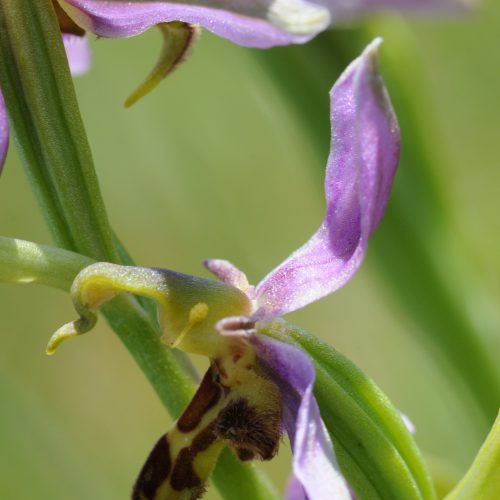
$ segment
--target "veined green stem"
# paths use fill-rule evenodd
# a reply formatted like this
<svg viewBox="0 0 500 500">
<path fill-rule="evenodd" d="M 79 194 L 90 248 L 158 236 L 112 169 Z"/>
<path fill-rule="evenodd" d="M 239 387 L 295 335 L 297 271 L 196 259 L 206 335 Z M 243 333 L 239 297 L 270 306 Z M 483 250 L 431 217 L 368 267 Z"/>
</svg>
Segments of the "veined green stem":
<svg viewBox="0 0 500 500">
<path fill-rule="evenodd" d="M 416 78 L 418 61 L 404 27 L 393 22 L 394 29 L 398 30 L 398 44 L 386 43 L 381 50 L 382 72 L 397 113 L 402 133 L 402 158 L 387 210 L 380 227 L 370 242 L 370 256 L 374 257 L 381 276 L 390 287 L 398 301 L 418 325 L 426 341 L 432 345 L 444 367 L 463 382 L 485 417 L 476 423 L 486 430 L 496 413 L 500 396 L 500 381 L 491 359 L 474 326 L 464 310 L 457 290 L 460 285 L 457 276 L 462 276 L 464 261 L 450 239 L 447 228 L 448 217 L 433 170 L 438 170 L 441 160 L 429 152 L 440 148 L 429 148 L 429 142 L 436 140 L 432 130 L 433 117 L 427 105 L 423 121 L 419 102 L 425 102 L 425 87 Z M 307 45 L 274 49 L 270 51 L 254 53 L 258 60 L 271 73 L 297 114 L 321 159 L 322 168 L 329 149 L 328 106 L 328 92 L 341 71 L 355 58 L 373 37 L 369 30 L 332 30 L 322 34 Z M 390 27 L 387 22 L 376 34 L 385 33 Z"/>
<path fill-rule="evenodd" d="M 41 210 L 57 244 L 99 261 L 120 262 L 121 258 L 115 246 L 94 169 L 89 145 L 79 111 L 59 28 L 51 0 L 0 0 L 0 86 L 4 95 L 16 143 Z M 143 371 L 171 415 L 176 418 L 193 394 L 192 376 L 181 369 L 175 355 L 162 344 L 157 326 L 134 298 L 120 297 L 103 309 L 104 315 Z M 64 288 L 64 277 L 50 277 L 51 272 L 57 275 L 60 271 L 57 260 L 63 256 L 45 249 L 35 260 L 36 252 L 25 256 L 26 271 L 36 263 L 41 266 L 37 279 L 27 271 L 24 279 Z M 215 476 L 245 476 L 254 487 L 248 498 L 273 498 L 274 492 L 261 481 L 256 471 L 230 460 L 226 455 L 219 463 Z M 231 489 L 229 481 L 223 488 L 228 498 L 241 497 L 239 485 Z M 24 260 L 10 254 L 16 266 Z M 20 247 L 11 246 L 11 250 L 19 251 Z M 4 254 L 9 245 L 3 245 Z M 50 269 L 49 262 L 55 265 Z"/>
<path fill-rule="evenodd" d="M 37 193 L 39 202 L 57 242 L 95 259 L 117 261 L 117 256 L 94 169 L 92 157 L 77 104 L 60 32 L 50 0 L 2 0 L 0 7 L 0 82 L 24 165 Z"/>
</svg>

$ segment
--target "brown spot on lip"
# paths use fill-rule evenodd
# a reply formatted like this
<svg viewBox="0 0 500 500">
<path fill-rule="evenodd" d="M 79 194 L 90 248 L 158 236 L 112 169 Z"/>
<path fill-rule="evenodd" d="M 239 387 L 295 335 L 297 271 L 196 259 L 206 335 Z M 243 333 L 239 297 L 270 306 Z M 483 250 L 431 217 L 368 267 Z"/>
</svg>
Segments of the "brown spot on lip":
<svg viewBox="0 0 500 500">
<path fill-rule="evenodd" d="M 277 452 L 281 435 L 281 410 L 259 408 L 250 404 L 248 400 L 240 398 L 232 401 L 220 412 L 217 418 L 215 432 L 218 437 L 227 441 L 238 450 L 243 450 L 243 460 L 251 453 L 263 460 L 270 460 Z"/>
<path fill-rule="evenodd" d="M 242 461 L 249 461 L 254 459 L 255 455 L 253 451 L 249 449 L 245 448 L 238 448 L 237 451 L 238 458 Z"/>
<path fill-rule="evenodd" d="M 177 425 L 178 429 L 182 432 L 187 433 L 195 429 L 200 423 L 203 417 L 207 411 L 217 404 L 221 395 L 221 389 L 214 381 L 214 373 L 211 366 L 206 373 L 202 381 L 198 390 L 186 409 L 178 420 Z"/>
<path fill-rule="evenodd" d="M 132 500 L 154 499 L 156 492 L 169 476 L 172 464 L 170 454 L 170 447 L 168 441 L 167 435 L 163 435 L 157 442 L 152 450 L 137 479 L 133 489 Z"/>
<path fill-rule="evenodd" d="M 207 449 L 216 440 L 216 436 L 214 432 L 215 426 L 215 421 L 204 429 L 201 433 L 197 435 L 190 446 L 182 449 L 179 453 L 174 465 L 172 472 L 171 483 L 173 489 L 177 491 L 181 491 L 185 489 L 193 489 L 197 492 L 203 492 L 203 481 L 197 475 L 193 467 L 193 462 L 197 455 Z M 193 497 L 198 499 L 198 496 Z"/>
</svg>

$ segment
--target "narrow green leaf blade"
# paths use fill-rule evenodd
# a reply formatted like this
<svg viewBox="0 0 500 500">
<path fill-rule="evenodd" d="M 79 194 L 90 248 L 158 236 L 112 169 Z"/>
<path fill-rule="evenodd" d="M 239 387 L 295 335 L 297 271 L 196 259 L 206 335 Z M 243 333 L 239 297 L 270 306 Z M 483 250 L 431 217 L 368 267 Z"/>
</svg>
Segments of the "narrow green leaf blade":
<svg viewBox="0 0 500 500">
<path fill-rule="evenodd" d="M 406 427 L 398 411 L 373 381 L 350 361 L 330 346 L 297 327 L 284 322 L 274 322 L 265 332 L 276 339 L 297 345 L 308 353 L 313 361 L 316 369 L 315 395 L 320 407 L 322 417 L 332 437 L 342 470 L 359 499 L 430 500 L 436 498 L 430 475 L 424 463 L 413 437 Z"/>
<path fill-rule="evenodd" d="M 473 499 L 488 500 L 497 500 L 500 496 L 500 413 L 490 432 L 469 470 L 451 493 L 447 496 L 445 500 L 469 500 Z"/>
</svg>

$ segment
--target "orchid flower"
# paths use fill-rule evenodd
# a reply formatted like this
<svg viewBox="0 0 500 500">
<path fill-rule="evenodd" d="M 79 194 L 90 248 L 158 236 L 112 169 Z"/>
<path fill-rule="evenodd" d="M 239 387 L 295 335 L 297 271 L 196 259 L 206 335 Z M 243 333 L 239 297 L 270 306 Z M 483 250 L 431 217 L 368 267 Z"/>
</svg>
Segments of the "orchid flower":
<svg viewBox="0 0 500 500">
<path fill-rule="evenodd" d="M 315 371 L 309 356 L 296 347 L 266 336 L 266 329 L 275 324 L 286 330 L 288 324 L 278 317 L 319 299 L 341 287 L 355 274 L 365 255 L 368 239 L 382 217 L 399 158 L 399 130 L 393 110 L 377 67 L 377 52 L 381 39 L 376 39 L 343 73 L 331 91 L 332 142 L 326 172 L 326 215 L 320 227 L 308 241 L 253 288 L 243 273 L 227 261 L 215 259 L 205 261 L 205 265 L 219 280 L 194 277 L 164 269 L 97 263 L 82 270 L 73 283 L 72 297 L 80 318 L 61 327 L 49 341 L 47 352 L 52 354 L 64 339 L 87 332 L 95 325 L 97 309 L 118 293 L 127 292 L 152 298 L 158 303 L 160 324 L 165 342 L 172 347 L 207 356 L 212 363 L 196 394 L 173 428 L 157 442 L 136 482 L 133 498 L 161 500 L 182 491 L 194 498 L 201 494 L 219 453 L 224 446 L 232 448 L 241 460 L 271 459 L 277 451 L 282 431 L 286 430 L 291 441 L 293 454 L 293 474 L 287 493 L 289 499 L 307 498 L 311 500 L 350 499 L 351 493 L 338 467 L 332 445 L 313 394 Z"/>
<path fill-rule="evenodd" d="M 55 8 L 61 30 L 62 38 L 65 50 L 67 55 L 69 67 L 72 75 L 77 76 L 84 74 L 89 69 L 90 65 L 91 55 L 86 36 L 84 31 L 74 23 L 58 5 L 54 3 Z M 0 88 L 0 173 L 1 173 L 8 149 L 9 139 L 9 128 L 6 108 L 2 93 Z"/>
</svg>

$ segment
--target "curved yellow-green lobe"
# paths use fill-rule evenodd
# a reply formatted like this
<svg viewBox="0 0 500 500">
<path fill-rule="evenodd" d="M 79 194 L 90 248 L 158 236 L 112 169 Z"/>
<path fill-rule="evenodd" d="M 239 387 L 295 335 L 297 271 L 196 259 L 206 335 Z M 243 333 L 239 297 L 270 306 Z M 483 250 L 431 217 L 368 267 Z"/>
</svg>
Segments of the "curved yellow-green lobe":
<svg viewBox="0 0 500 500">
<path fill-rule="evenodd" d="M 124 105 L 128 108 L 150 92 L 169 74 L 173 71 L 185 60 L 198 37 L 199 33 L 199 28 L 190 24 L 178 21 L 166 23 L 161 23 L 157 25 L 161 32 L 163 39 L 163 46 L 159 60 L 151 72 L 132 94 L 127 98 Z"/>
<path fill-rule="evenodd" d="M 74 306 L 80 317 L 57 330 L 48 343 L 47 353 L 52 355 L 62 342 L 69 338 L 83 334 L 92 329 L 96 322 L 96 312 L 107 302 L 120 293 L 129 293 L 153 299 L 158 305 L 158 312 L 164 340 L 168 344 L 189 352 L 193 352 L 215 358 L 227 351 L 226 340 L 215 330 L 215 325 L 219 320 L 228 316 L 250 314 L 251 304 L 246 295 L 234 287 L 214 280 L 186 275 L 163 269 L 115 265 L 110 263 L 96 263 L 85 268 L 76 277 L 70 290 Z"/>
</svg>

